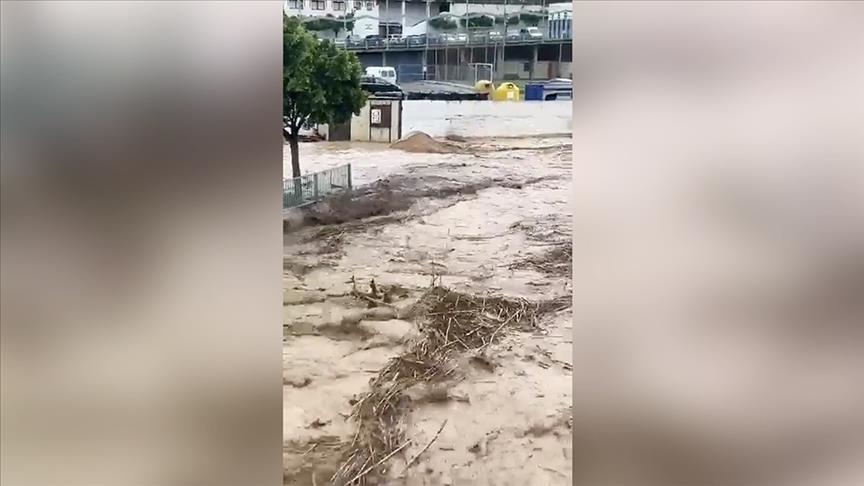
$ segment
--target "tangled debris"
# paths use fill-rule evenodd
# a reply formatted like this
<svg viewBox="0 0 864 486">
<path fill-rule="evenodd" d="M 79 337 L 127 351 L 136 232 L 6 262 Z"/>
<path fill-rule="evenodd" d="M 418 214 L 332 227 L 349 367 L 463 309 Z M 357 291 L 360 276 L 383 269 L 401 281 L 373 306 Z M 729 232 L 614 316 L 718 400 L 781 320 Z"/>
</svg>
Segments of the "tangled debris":
<svg viewBox="0 0 864 486">
<path fill-rule="evenodd" d="M 324 435 L 310 441 L 291 441 L 283 444 L 283 485 L 305 485 L 326 484 L 326 480 L 337 469 L 340 451 L 343 446 L 340 438 L 336 436 Z"/>
<path fill-rule="evenodd" d="M 405 438 L 404 413 L 411 400 L 405 391 L 417 384 L 435 384 L 445 382 L 457 369 L 455 354 L 461 351 L 473 351 L 483 356 L 490 345 L 512 329 L 532 330 L 538 328 L 538 320 L 543 314 L 566 309 L 571 305 L 571 296 L 566 296 L 549 301 L 540 302 L 489 296 L 481 297 L 452 291 L 439 285 L 429 289 L 415 305 L 424 319 L 421 326 L 421 337 L 412 343 L 404 354 L 392 359 L 370 384 L 371 390 L 355 402 L 351 417 L 357 424 L 357 431 L 352 442 L 344 453 L 344 460 L 331 479 L 336 485 L 367 484 L 367 478 L 384 476 L 387 472 L 387 461 L 411 443 Z"/>
<path fill-rule="evenodd" d="M 409 173 L 395 175 L 349 191 L 340 192 L 315 203 L 298 209 L 303 220 L 302 224 L 295 224 L 284 227 L 287 233 L 306 226 L 333 226 L 320 230 L 316 238 L 332 235 L 343 235 L 355 230 L 365 230 L 370 225 L 379 225 L 401 222 L 416 216 L 405 212 L 421 199 L 452 200 L 452 204 L 468 197 L 474 196 L 481 190 L 496 187 L 520 190 L 527 186 L 549 180 L 557 179 L 559 176 L 546 176 L 517 180 L 509 177 L 485 178 L 468 182 L 464 182 L 443 176 L 435 175 L 417 176 Z M 333 253 L 342 241 L 333 243 Z"/>
<path fill-rule="evenodd" d="M 568 276 L 572 275 L 572 241 L 567 241 L 556 244 L 546 251 L 538 255 L 533 255 L 517 261 L 510 265 L 510 269 L 529 269 L 550 275 L 561 276 Z"/>
</svg>

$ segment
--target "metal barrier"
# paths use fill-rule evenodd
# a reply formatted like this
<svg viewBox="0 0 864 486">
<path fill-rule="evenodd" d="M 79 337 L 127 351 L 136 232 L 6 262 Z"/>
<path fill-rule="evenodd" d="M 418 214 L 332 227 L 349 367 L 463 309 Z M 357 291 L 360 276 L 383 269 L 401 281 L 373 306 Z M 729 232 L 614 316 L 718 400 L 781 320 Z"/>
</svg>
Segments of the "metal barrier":
<svg viewBox="0 0 864 486">
<path fill-rule="evenodd" d="M 437 64 L 446 60 L 442 55 L 439 59 L 429 56 L 429 63 L 425 67 L 420 64 L 401 64 L 396 66 L 397 78 L 399 84 L 426 80 L 431 81 L 449 81 L 460 82 L 472 86 L 479 79 L 492 79 L 492 64 L 473 63 L 456 65 L 452 64 Z"/>
<path fill-rule="evenodd" d="M 290 179 L 283 179 L 283 209 L 302 206 L 319 200 L 330 194 L 344 190 L 352 189 L 351 174 L 351 165 L 347 164 L 342 166 Z"/>
<path fill-rule="evenodd" d="M 559 43 L 572 40 L 572 33 L 569 26 L 560 28 L 554 32 L 547 32 L 548 27 L 544 24 L 541 28 L 542 37 L 533 37 L 526 34 L 520 33 L 518 29 L 511 29 L 505 36 L 498 31 L 460 31 L 456 33 L 430 34 L 423 34 L 395 39 L 374 38 L 358 39 L 350 39 L 338 42 L 339 46 L 349 50 L 412 50 L 453 48 L 470 46 L 475 47 L 488 47 L 505 45 L 532 45 L 547 42 Z"/>
</svg>

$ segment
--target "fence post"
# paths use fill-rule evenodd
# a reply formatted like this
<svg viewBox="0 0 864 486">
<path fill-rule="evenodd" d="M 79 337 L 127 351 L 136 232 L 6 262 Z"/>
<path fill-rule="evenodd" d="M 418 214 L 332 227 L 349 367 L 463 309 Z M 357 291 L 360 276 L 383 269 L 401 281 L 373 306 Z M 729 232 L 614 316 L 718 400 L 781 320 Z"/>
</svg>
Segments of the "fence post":
<svg viewBox="0 0 864 486">
<path fill-rule="evenodd" d="M 351 165 L 349 162 L 347 165 L 347 181 L 348 189 L 351 190 L 352 188 L 352 172 Z"/>
<path fill-rule="evenodd" d="M 313 183 L 314 187 L 313 192 L 313 197 L 316 201 L 317 200 L 319 195 L 318 182 L 318 173 L 314 173 L 316 174 L 313 174 Z"/>
</svg>

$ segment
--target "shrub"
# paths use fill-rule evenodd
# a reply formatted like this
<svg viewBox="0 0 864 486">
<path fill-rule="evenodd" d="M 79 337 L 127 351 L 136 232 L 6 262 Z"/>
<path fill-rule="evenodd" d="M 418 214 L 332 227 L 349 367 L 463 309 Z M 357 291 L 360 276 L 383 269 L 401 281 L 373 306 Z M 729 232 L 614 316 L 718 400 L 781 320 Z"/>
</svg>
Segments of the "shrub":
<svg viewBox="0 0 864 486">
<path fill-rule="evenodd" d="M 493 27 L 495 24 L 495 19 L 492 17 L 483 15 L 485 16 L 479 16 L 463 19 L 462 22 L 463 26 L 471 28 L 484 27 Z"/>
<path fill-rule="evenodd" d="M 457 22 L 451 19 L 447 18 L 436 17 L 432 18 L 428 21 L 428 25 L 436 29 L 443 30 L 452 30 L 458 28 Z"/>
</svg>

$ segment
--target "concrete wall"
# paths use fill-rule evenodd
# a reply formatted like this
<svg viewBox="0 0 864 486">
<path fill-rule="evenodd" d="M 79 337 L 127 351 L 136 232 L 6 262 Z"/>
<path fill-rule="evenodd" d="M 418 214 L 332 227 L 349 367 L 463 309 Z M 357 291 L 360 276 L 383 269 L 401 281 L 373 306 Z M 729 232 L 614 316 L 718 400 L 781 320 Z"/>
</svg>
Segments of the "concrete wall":
<svg viewBox="0 0 864 486">
<path fill-rule="evenodd" d="M 369 136 L 370 106 L 368 102 L 361 109 L 360 113 L 352 117 L 351 122 L 351 140 L 368 140 Z"/>
<path fill-rule="evenodd" d="M 456 101 L 440 101 L 412 100 L 404 102 L 403 121 L 403 136 L 413 131 L 422 131 L 432 136 L 441 137 L 451 134 L 469 137 L 488 136 L 511 136 L 568 133 L 572 132 L 572 102 L 568 100 L 535 103 L 529 102 Z"/>
<path fill-rule="evenodd" d="M 530 64 L 530 61 L 523 61 L 506 61 L 502 63 L 500 73 L 504 79 L 529 79 L 530 70 L 525 67 Z"/>
<path fill-rule="evenodd" d="M 393 0 L 389 5 L 389 15 L 387 8 L 387 3 L 383 1 L 380 2 L 378 7 L 380 20 L 398 23 L 406 27 L 414 25 L 426 19 L 426 8 L 425 4 L 413 3 L 406 3 L 405 8 L 404 25 L 403 19 L 401 2 Z M 433 5 L 430 15 L 434 16 L 437 12 Z"/>
<path fill-rule="evenodd" d="M 400 114 L 400 104 L 403 102 L 399 100 L 368 100 L 359 115 L 352 116 L 351 125 L 351 141 L 390 143 L 399 139 L 400 127 L 403 123 Z M 375 108 L 373 104 L 383 104 L 385 103 L 391 105 L 391 124 L 389 128 L 371 126 L 370 119 L 370 112 Z"/>
<path fill-rule="evenodd" d="M 573 75 L 572 66 L 572 62 L 561 62 L 559 65 L 559 69 L 560 77 L 564 78 L 568 78 L 572 79 L 572 73 Z"/>
<path fill-rule="evenodd" d="M 364 16 L 360 17 L 355 17 L 354 29 L 350 32 L 349 32 L 352 38 L 364 38 L 368 35 L 376 35 L 379 31 L 379 19 L 375 16 L 366 16 L 364 11 Z"/>
</svg>

